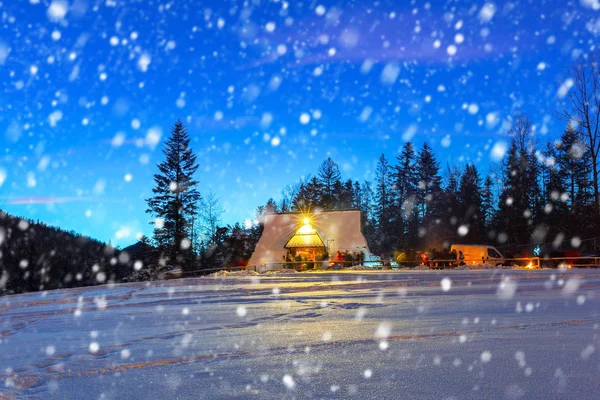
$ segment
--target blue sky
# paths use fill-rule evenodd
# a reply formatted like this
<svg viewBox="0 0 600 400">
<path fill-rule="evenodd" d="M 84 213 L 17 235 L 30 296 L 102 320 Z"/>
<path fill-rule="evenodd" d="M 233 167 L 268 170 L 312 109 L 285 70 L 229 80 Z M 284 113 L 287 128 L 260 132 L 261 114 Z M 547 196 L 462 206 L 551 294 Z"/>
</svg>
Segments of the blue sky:
<svg viewBox="0 0 600 400">
<path fill-rule="evenodd" d="M 186 123 L 199 164 L 200 192 L 215 191 L 226 209 L 223 223 L 232 223 L 254 217 L 254 210 L 270 197 L 279 198 L 282 187 L 314 172 L 328 155 L 340 164 L 344 179 L 372 179 L 378 156 L 383 152 L 392 160 L 406 140 L 433 145 L 441 164 L 475 162 L 484 174 L 495 162 L 489 158 L 492 145 L 507 141 L 506 128 L 514 114 L 525 113 L 533 120 L 537 141 L 553 140 L 567 124 L 555 115 L 568 76 L 567 69 L 578 56 L 593 49 L 600 32 L 600 5 L 597 0 L 488 2 L 456 1 L 307 1 L 303 2 L 265 1 L 160 1 L 22 0 L 0 4 L 3 31 L 0 42 L 0 132 L 3 144 L 0 159 L 0 208 L 11 213 L 54 224 L 124 246 L 134 242 L 137 233 L 151 233 L 144 199 L 150 195 L 162 144 L 176 118 Z"/>
</svg>

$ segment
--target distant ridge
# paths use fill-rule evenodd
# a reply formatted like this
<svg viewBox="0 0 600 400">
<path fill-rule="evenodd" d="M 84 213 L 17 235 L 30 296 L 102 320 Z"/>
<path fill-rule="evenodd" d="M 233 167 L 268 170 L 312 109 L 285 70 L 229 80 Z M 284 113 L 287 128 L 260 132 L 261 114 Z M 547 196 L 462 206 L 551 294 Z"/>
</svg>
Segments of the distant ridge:
<svg viewBox="0 0 600 400">
<path fill-rule="evenodd" d="M 121 281 L 133 273 L 133 257 L 124 251 L 120 251 L 95 239 L 80 235 L 72 231 L 67 231 L 27 219 L 12 216 L 0 210 L 0 295 L 102 284 Z M 133 250 L 136 245 L 130 246 Z"/>
</svg>

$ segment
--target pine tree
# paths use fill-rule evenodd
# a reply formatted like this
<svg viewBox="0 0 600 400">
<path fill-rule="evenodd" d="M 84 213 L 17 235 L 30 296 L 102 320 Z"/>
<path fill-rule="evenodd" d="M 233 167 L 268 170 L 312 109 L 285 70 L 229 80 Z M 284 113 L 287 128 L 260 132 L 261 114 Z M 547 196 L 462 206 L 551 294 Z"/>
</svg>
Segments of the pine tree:
<svg viewBox="0 0 600 400">
<path fill-rule="evenodd" d="M 385 155 L 381 154 L 376 170 L 375 208 L 374 212 L 377 223 L 376 227 L 377 243 L 377 252 L 384 254 L 389 253 L 393 250 L 394 240 L 394 229 L 392 217 L 393 206 L 392 191 L 392 180 L 391 169 Z"/>
<path fill-rule="evenodd" d="M 343 185 L 341 194 L 340 199 L 341 205 L 340 209 L 348 209 L 352 208 L 353 200 L 355 196 L 354 191 L 354 186 L 352 180 L 348 179 Z"/>
<path fill-rule="evenodd" d="M 412 142 L 407 142 L 403 147 L 401 154 L 397 158 L 397 164 L 394 168 L 393 173 L 394 190 L 393 203 L 393 212 L 395 220 L 395 236 L 398 240 L 397 247 L 399 248 L 412 247 L 416 246 L 418 237 L 418 229 L 410 229 L 412 225 L 414 228 L 415 208 L 415 195 L 418 184 L 418 179 L 415 166 L 415 152 Z"/>
<path fill-rule="evenodd" d="M 563 203 L 568 215 L 564 225 L 567 227 L 569 235 L 593 234 L 593 208 L 589 205 L 593 204 L 593 197 L 591 179 L 591 157 L 583 139 L 579 133 L 569 126 L 562 135 L 559 142 L 555 148 L 559 182 L 555 188 L 554 198 L 565 193 L 569 196 Z"/>
<path fill-rule="evenodd" d="M 438 228 L 438 230 L 444 239 L 449 242 L 454 242 L 457 235 L 457 231 L 461 218 L 462 210 L 458 195 L 459 194 L 461 175 L 461 171 L 459 167 L 455 165 L 447 165 L 445 176 L 445 189 L 444 187 L 442 198 L 438 200 L 439 204 L 438 207 L 442 212 L 442 222 Z"/>
<path fill-rule="evenodd" d="M 361 209 L 363 200 L 362 199 L 362 190 L 359 181 L 355 181 L 353 185 L 353 191 L 352 208 L 355 209 Z"/>
<path fill-rule="evenodd" d="M 510 132 L 512 137 L 510 146 L 503 164 L 503 189 L 501 193 L 498 209 L 498 224 L 507 235 L 510 242 L 520 245 L 529 244 L 535 220 L 541 215 L 541 201 L 539 200 L 541 191 L 539 184 L 539 165 L 535 159 L 535 153 L 531 144 L 531 126 L 528 118 L 522 117 L 515 121 Z"/>
<path fill-rule="evenodd" d="M 579 135 L 570 125 L 564 132 L 556 149 L 557 156 L 557 160 L 560 170 L 559 176 L 563 187 L 568 195 L 567 204 L 570 207 L 571 213 L 575 214 L 577 209 L 583 204 L 579 197 L 580 191 L 580 186 L 587 188 L 589 184 L 589 180 L 586 174 L 588 169 L 589 155 L 586 150 L 585 144 L 580 140 Z"/>
<path fill-rule="evenodd" d="M 313 176 L 303 183 L 301 183 L 298 191 L 293 201 L 293 207 L 295 211 L 304 211 L 313 210 L 319 207 L 322 203 L 322 195 L 323 197 L 322 187 L 317 178 Z"/>
<path fill-rule="evenodd" d="M 440 222 L 439 218 L 442 212 L 439 208 L 442 191 L 441 190 L 441 178 L 439 175 L 439 164 L 435 158 L 433 150 L 429 144 L 424 143 L 418 155 L 417 164 L 417 174 L 419 181 L 419 186 L 416 191 L 416 196 L 418 207 L 417 209 L 421 226 L 420 227 L 420 236 L 427 235 L 430 243 L 426 244 L 434 244 L 434 242 L 439 241 L 439 234 L 433 231 Z"/>
<path fill-rule="evenodd" d="M 197 204 L 201 197 L 197 187 L 198 183 L 193 176 L 197 169 L 196 157 L 189 146 L 190 142 L 187 131 L 179 119 L 174 125 L 171 131 L 171 135 L 163 147 L 164 161 L 157 165 L 160 172 L 154 175 L 155 186 L 153 190 L 153 196 L 147 199 L 148 208 L 146 212 L 156 217 L 154 233 L 154 239 L 158 246 L 170 257 L 172 262 L 185 267 L 190 265 L 191 259 L 192 218 L 196 214 Z"/>
<path fill-rule="evenodd" d="M 368 226 L 373 227 L 372 232 L 374 232 L 375 223 L 374 206 L 374 195 L 371 183 L 367 181 L 364 181 L 361 187 L 360 194 L 361 201 L 359 206 L 361 213 L 361 223 L 364 230 Z"/>
<path fill-rule="evenodd" d="M 279 212 L 278 206 L 276 202 L 273 198 L 269 198 L 267 202 L 264 207 L 264 213 L 267 214 L 274 214 L 278 212 Z"/>
<path fill-rule="evenodd" d="M 445 190 L 449 193 L 453 193 L 455 197 L 458 192 L 459 192 L 461 176 L 461 171 L 459 167 L 453 164 L 454 165 L 447 165 L 445 176 L 446 183 L 445 184 Z"/>
<path fill-rule="evenodd" d="M 549 228 L 548 234 L 552 237 L 556 237 L 556 235 L 564 235 L 569 230 L 570 220 L 573 218 L 569 216 L 569 212 L 567 204 L 561 200 L 561 193 L 565 192 L 561 178 L 562 172 L 557 161 L 559 143 L 555 146 L 547 142 L 546 148 L 543 153 L 544 159 L 541 170 L 542 176 L 542 197 L 544 205 L 544 221 Z"/>
<path fill-rule="evenodd" d="M 515 233 L 523 231 L 522 215 L 524 206 L 524 202 L 521 195 L 523 191 L 520 180 L 518 176 L 521 166 L 516 142 L 511 139 L 511 143 L 503 162 L 502 169 L 503 173 L 502 180 L 503 187 L 499 197 L 498 211 L 496 224 L 508 237 L 508 242 L 519 242 L 519 238 L 514 237 Z"/>
<path fill-rule="evenodd" d="M 484 228 L 482 214 L 482 207 L 481 184 L 479 175 L 475 166 L 467 164 L 460 180 L 460 185 L 458 195 L 458 199 L 460 206 L 460 214 L 461 224 L 467 227 L 468 230 L 465 236 L 466 241 L 478 243 L 484 235 Z"/>
<path fill-rule="evenodd" d="M 493 181 L 490 175 L 487 175 L 484 181 L 482 195 L 482 203 L 481 208 L 482 220 L 485 232 L 488 234 L 493 230 L 493 220 L 495 213 L 495 205 L 493 187 Z"/>
<path fill-rule="evenodd" d="M 322 195 L 319 204 L 323 209 L 328 210 L 333 209 L 336 200 L 335 193 L 336 185 L 340 185 L 336 188 L 341 188 L 341 175 L 338 166 L 331 158 L 327 158 L 320 166 L 318 172 L 318 183 L 320 184 Z"/>
<path fill-rule="evenodd" d="M 376 244 L 375 230 L 376 224 L 373 211 L 374 195 L 370 182 L 364 181 L 360 189 L 360 203 L 359 208 L 361 212 L 361 229 L 371 251 L 375 251 L 377 245 Z"/>
<path fill-rule="evenodd" d="M 543 195 L 540 183 L 542 165 L 539 160 L 540 154 L 535 148 L 533 141 L 532 140 L 525 151 L 526 153 L 525 157 L 527 164 L 525 178 L 526 180 L 525 185 L 528 189 L 527 191 L 529 207 L 531 214 L 531 220 L 536 224 L 542 223 L 544 218 L 543 207 Z"/>
<path fill-rule="evenodd" d="M 327 210 L 343 209 L 344 208 L 343 204 L 344 200 L 344 189 L 343 184 L 341 180 L 336 180 L 333 185 L 333 190 L 331 194 L 331 200 L 327 201 L 327 200 L 323 201 L 323 205 L 327 204 L 327 208 L 323 207 Z M 324 192 L 322 185 L 320 189 Z M 321 196 L 322 199 L 327 196 Z"/>
<path fill-rule="evenodd" d="M 399 208 L 404 209 L 405 207 L 405 202 L 413 195 L 418 184 L 418 178 L 415 171 L 415 153 L 414 148 L 411 142 L 407 142 L 403 147 L 401 154 L 397 158 L 398 163 L 395 169 L 394 181 L 396 193 L 396 202 Z"/>
</svg>

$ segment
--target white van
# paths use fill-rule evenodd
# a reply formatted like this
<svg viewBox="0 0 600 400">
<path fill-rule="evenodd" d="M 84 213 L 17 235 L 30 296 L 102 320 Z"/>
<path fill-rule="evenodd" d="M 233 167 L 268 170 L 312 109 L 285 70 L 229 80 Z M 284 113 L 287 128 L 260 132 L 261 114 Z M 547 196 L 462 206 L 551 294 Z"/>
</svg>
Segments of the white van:
<svg viewBox="0 0 600 400">
<path fill-rule="evenodd" d="M 452 244 L 450 251 L 456 251 L 457 257 L 461 251 L 464 256 L 463 263 L 472 265 L 485 263 L 497 266 L 505 264 L 506 260 L 504 257 L 495 247 L 487 245 L 474 245 Z"/>
</svg>

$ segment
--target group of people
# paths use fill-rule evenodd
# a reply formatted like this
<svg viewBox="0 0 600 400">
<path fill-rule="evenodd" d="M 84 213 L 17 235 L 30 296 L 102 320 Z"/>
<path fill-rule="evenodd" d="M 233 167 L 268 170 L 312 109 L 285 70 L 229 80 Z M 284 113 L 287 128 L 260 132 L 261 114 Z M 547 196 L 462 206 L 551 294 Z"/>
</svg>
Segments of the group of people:
<svg viewBox="0 0 600 400">
<path fill-rule="evenodd" d="M 299 262 L 316 261 L 308 258 L 308 257 L 301 255 L 303 254 L 298 253 L 294 256 L 289 250 L 286 255 L 283 257 L 283 261 L 287 263 L 298 262 Z"/>
<path fill-rule="evenodd" d="M 330 266 L 336 269 L 343 267 L 348 267 L 358 265 L 362 265 L 364 261 L 365 256 L 363 252 L 355 252 L 351 253 L 347 251 L 342 252 L 337 250 L 336 255 L 330 264 Z"/>
<path fill-rule="evenodd" d="M 337 251 L 334 257 L 330 258 L 326 251 L 324 254 L 318 255 L 313 254 L 313 257 L 307 257 L 299 252 L 294 255 L 292 252 L 288 251 L 286 255 L 283 258 L 283 262 L 287 264 L 291 264 L 293 268 L 305 269 L 306 268 L 310 269 L 317 268 L 320 264 L 321 261 L 329 261 L 329 268 L 338 269 L 358 265 L 362 265 L 365 259 L 365 256 L 364 252 L 355 252 L 351 253 L 347 251 Z"/>
<path fill-rule="evenodd" d="M 464 264 L 464 255 L 460 249 L 457 253 L 455 250 L 450 251 L 449 249 L 445 248 L 439 252 L 434 248 L 432 248 L 428 251 L 423 252 L 421 251 L 417 251 L 410 249 L 408 251 L 402 252 L 395 258 L 398 263 L 414 261 L 414 263 L 436 268 L 456 267 L 455 266 Z"/>
<path fill-rule="evenodd" d="M 284 263 L 291 264 L 293 268 L 297 268 L 303 269 L 307 268 L 312 269 L 320 268 L 321 261 L 328 261 L 329 268 L 338 269 L 364 264 L 365 258 L 364 252 L 352 252 L 346 251 L 337 251 L 334 257 L 330 258 L 327 253 L 317 255 L 315 254 L 311 257 L 304 256 L 299 252 L 295 254 L 289 251 L 283 258 Z M 421 264 L 434 268 L 451 268 L 464 264 L 464 254 L 460 251 L 450 250 L 446 248 L 440 251 L 432 248 L 428 251 L 417 251 L 410 249 L 397 254 L 395 261 L 399 264 L 405 263 L 412 266 Z M 383 257 L 382 260 L 391 260 L 394 258 L 388 258 Z M 384 267 L 391 264 L 388 262 Z"/>
</svg>

